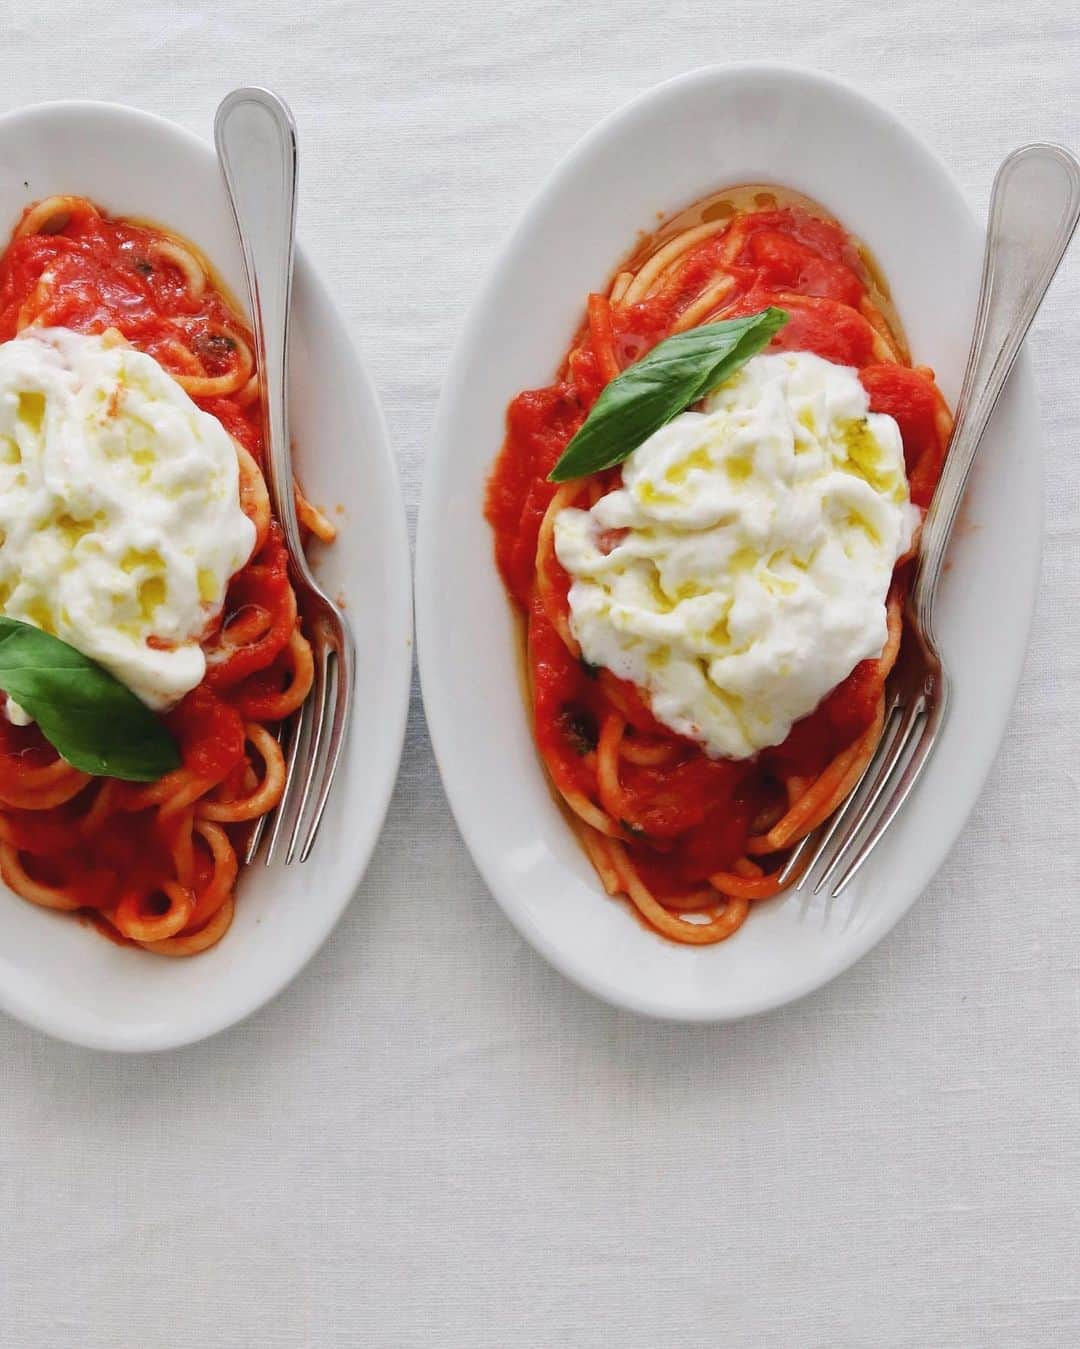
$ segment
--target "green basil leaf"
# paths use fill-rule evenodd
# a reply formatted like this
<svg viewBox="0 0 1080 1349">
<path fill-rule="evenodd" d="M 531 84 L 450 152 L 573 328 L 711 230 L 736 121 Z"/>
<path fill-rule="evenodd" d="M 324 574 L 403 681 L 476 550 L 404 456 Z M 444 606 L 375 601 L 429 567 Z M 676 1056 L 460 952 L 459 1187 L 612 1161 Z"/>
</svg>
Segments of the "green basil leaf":
<svg viewBox="0 0 1080 1349">
<path fill-rule="evenodd" d="M 708 394 L 764 348 L 789 317 L 785 311 L 771 307 L 751 316 L 706 324 L 665 339 L 607 385 L 548 477 L 551 482 L 562 482 L 606 469 L 619 463 L 677 415 Z"/>
<path fill-rule="evenodd" d="M 181 764 L 180 756 L 174 741 L 159 718 L 113 675 L 66 643 L 26 623 L 0 615 L 0 687 L 34 719 L 42 733 L 68 763 L 86 773 L 135 781 L 155 781 Z"/>
</svg>

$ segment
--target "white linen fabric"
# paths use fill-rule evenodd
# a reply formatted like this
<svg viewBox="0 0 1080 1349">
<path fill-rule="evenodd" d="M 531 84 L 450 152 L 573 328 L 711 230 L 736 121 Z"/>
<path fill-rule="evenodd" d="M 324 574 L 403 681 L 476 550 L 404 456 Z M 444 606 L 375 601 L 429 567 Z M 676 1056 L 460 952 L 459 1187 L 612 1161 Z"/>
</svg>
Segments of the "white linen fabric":
<svg viewBox="0 0 1080 1349">
<path fill-rule="evenodd" d="M 802 1003 L 754 1021 L 715 1029 L 654 1024 L 609 1009 L 565 982 L 516 936 L 487 893 L 455 832 L 415 698 L 398 792 L 370 871 L 340 928 L 294 985 L 258 1016 L 204 1044 L 157 1057 L 116 1058 L 63 1046 L 7 1020 L 0 1022 L 0 1346 L 4 1349 L 228 1349 L 363 1346 L 367 1349 L 663 1349 L 1039 1349 L 1080 1344 L 1080 858 L 1080 586 L 1079 252 L 1067 263 L 1031 339 L 1044 408 L 1047 473 L 1044 583 L 1025 677 L 1007 741 L 978 809 L 943 871 L 902 926 L 846 976 Z M 9 3 L 3 5 L 3 107 L 70 96 L 128 101 L 208 134 L 219 97 L 236 83 L 267 82 L 290 98 L 303 138 L 301 237 L 335 287 L 381 390 L 413 517 L 437 390 L 464 312 L 497 246 L 556 159 L 601 116 L 652 83 L 700 64 L 743 58 L 786 57 L 852 78 L 907 120 L 938 149 L 981 211 L 999 158 L 1025 139 L 1054 138 L 1080 148 L 1080 12 L 1070 0 L 867 5 L 847 0 L 583 4 L 579 0 L 203 3 Z"/>
</svg>

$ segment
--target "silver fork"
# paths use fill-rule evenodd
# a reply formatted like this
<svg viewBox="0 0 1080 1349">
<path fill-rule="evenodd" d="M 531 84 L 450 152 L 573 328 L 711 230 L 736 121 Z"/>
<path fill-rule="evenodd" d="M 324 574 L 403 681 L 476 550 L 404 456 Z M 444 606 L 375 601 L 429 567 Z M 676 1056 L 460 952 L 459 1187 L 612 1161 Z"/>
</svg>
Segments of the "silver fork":
<svg viewBox="0 0 1080 1349">
<path fill-rule="evenodd" d="M 296 128 L 289 108 L 276 94 L 260 88 L 240 88 L 230 93 L 219 106 L 215 121 L 215 140 L 241 244 L 253 316 L 265 432 L 268 490 L 288 548 L 292 577 L 314 654 L 314 682 L 311 696 L 281 732 L 287 773 L 284 790 L 274 816 L 264 859 L 269 866 L 281 841 L 287 837 L 285 863 L 306 861 L 313 847 L 337 770 L 351 712 L 355 662 L 354 641 L 346 620 L 312 575 L 303 550 L 294 497 L 287 400 L 288 338 L 294 251 L 297 157 Z M 245 859 L 250 862 L 259 848 L 266 816 L 252 833 Z"/>
<path fill-rule="evenodd" d="M 878 750 L 842 808 L 793 852 L 780 875 L 784 883 L 798 875 L 796 889 L 803 889 L 820 863 L 825 864 L 813 892 L 818 894 L 840 870 L 831 894 L 837 898 L 860 871 L 906 801 L 930 758 L 948 710 L 949 684 L 933 632 L 934 605 L 948 543 L 981 439 L 1026 335 L 1070 241 L 1080 215 L 1080 163 L 1069 151 L 1051 144 L 1032 144 L 1013 151 L 1001 164 L 992 188 L 987 239 L 976 321 L 951 442 L 943 473 L 924 523 L 899 660 L 887 687 L 885 724 Z"/>
</svg>

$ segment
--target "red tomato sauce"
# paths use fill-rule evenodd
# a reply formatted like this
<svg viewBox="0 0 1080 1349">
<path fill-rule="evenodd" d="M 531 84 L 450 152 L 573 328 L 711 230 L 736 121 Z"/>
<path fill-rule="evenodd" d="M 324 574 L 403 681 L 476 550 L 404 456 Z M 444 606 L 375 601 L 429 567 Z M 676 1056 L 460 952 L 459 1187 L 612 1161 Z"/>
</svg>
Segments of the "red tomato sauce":
<svg viewBox="0 0 1080 1349">
<path fill-rule="evenodd" d="M 229 301 L 211 279 L 193 296 L 182 268 L 158 247 L 173 238 L 154 228 L 78 210 L 55 231 L 14 238 L 0 259 L 0 341 L 12 339 L 32 309 L 34 322 L 95 334 L 114 329 L 173 373 L 214 377 L 229 373 L 237 359 L 237 338 L 251 349 L 253 339 Z M 270 669 L 289 641 L 296 619 L 287 571 L 287 557 L 278 526 L 273 522 L 259 552 L 231 580 L 222 614 L 203 642 L 211 661 L 206 679 L 163 718 L 179 748 L 183 765 L 176 777 L 210 786 L 240 776 L 246 766 L 244 726 Z M 107 911 L 132 887 L 149 894 L 174 875 L 169 827 L 147 800 L 143 783 L 112 783 L 113 810 L 105 824 L 88 833 L 83 825 L 100 788 L 98 781 L 71 801 L 49 809 L 0 809 L 4 841 L 25 852 L 21 862 L 33 880 L 73 890 L 87 907 Z M 15 728 L 0 712 L 0 798 L 6 787 L 16 794 L 29 769 L 54 763 L 58 756 L 35 727 Z M 259 401 L 237 395 L 197 399 L 262 466 L 262 444 Z M 215 646 L 233 618 L 242 613 L 264 616 L 262 636 L 252 642 L 216 651 Z M 196 851 L 196 887 L 206 876 L 210 861 Z M 246 826 L 229 827 L 240 838 Z"/>
<path fill-rule="evenodd" d="M 55 233 L 41 233 L 13 239 L 0 261 L 0 342 L 16 336 L 20 314 L 43 278 L 47 298 L 37 315 L 38 323 L 92 334 L 115 328 L 135 347 L 155 357 L 164 368 L 178 374 L 190 373 L 192 366 L 182 353 L 194 354 L 206 375 L 220 375 L 229 369 L 236 355 L 230 332 L 251 340 L 230 302 L 216 286 L 208 284 L 199 299 L 192 298 L 180 268 L 155 253 L 155 246 L 172 237 L 149 226 L 79 213 Z M 195 400 L 219 418 L 231 434 L 259 459 L 261 435 L 257 400 L 244 409 L 230 397 Z"/>
<path fill-rule="evenodd" d="M 716 318 L 752 314 L 774 304 L 791 315 L 770 349 L 807 351 L 858 370 L 874 411 L 890 413 L 900 426 L 913 501 L 927 506 L 945 456 L 939 411 L 945 406 L 929 372 L 898 363 L 902 340 L 885 349 L 869 315 L 870 276 L 853 241 L 840 226 L 795 207 L 738 214 L 728 228 L 691 249 L 657 292 L 639 303 L 611 305 L 612 347 L 622 369 L 665 337 L 702 288 L 725 274 L 735 282 Z M 743 855 L 748 834 L 767 828 L 782 807 L 786 779 L 816 776 L 871 723 L 881 692 L 874 661 L 863 662 L 778 746 L 743 762 L 716 761 L 653 720 L 642 697 L 631 691 L 639 713 L 629 718 L 633 734 L 671 749 L 671 758 L 658 768 L 621 764 L 620 782 L 635 812 L 626 843 L 642 879 L 658 897 L 683 895 Z M 604 679 L 570 653 L 535 594 L 539 526 L 556 489 L 547 476 L 606 384 L 587 324 L 580 330 L 553 384 L 518 394 L 508 408 L 504 443 L 488 484 L 484 512 L 494 532 L 496 562 L 511 599 L 527 618 L 527 658 L 537 745 L 556 786 L 569 786 L 595 800 L 594 754 L 599 728 L 612 705 Z M 570 580 L 555 560 L 557 593 L 564 596 Z M 618 699 L 624 716 L 629 705 L 625 688 Z M 603 483 L 606 491 L 617 482 L 617 472 Z M 645 261 L 648 244 L 636 256 Z"/>
</svg>

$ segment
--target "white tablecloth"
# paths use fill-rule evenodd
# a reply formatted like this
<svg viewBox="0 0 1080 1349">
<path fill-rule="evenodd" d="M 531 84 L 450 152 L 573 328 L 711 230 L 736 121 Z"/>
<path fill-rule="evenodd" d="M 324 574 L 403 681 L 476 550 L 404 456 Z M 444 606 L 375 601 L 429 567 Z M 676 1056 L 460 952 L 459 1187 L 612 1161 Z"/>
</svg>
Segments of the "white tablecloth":
<svg viewBox="0 0 1080 1349">
<path fill-rule="evenodd" d="M 515 935 L 486 892 L 458 838 L 439 784 L 417 697 L 397 794 L 369 874 L 340 928 L 298 982 L 252 1021 L 187 1051 L 128 1060 L 65 1047 L 6 1020 L 0 1023 L 0 1344 L 5 1349 L 264 1349 L 274 1346 L 500 1349 L 743 1349 L 1039 1349 L 1080 1344 L 1080 980 L 1080 870 L 1077 837 L 1080 732 L 1080 360 L 1080 248 L 1061 276 L 1031 339 L 1046 416 L 1047 516 L 1044 586 L 1019 705 L 984 799 L 942 874 L 900 928 L 847 976 L 803 1003 L 749 1023 L 705 1029 L 652 1024 L 601 1006 L 556 975 Z M 303 137 L 302 239 L 333 277 L 383 397 L 412 515 L 441 374 L 465 310 L 497 244 L 556 159 L 603 114 L 654 82 L 702 63 L 773 55 L 816 65 L 860 82 L 933 142 L 981 210 L 999 157 L 1021 140 L 1050 137 L 1080 146 L 1080 12 L 1070 0 L 862 3 L 852 0 L 626 0 L 605 6 L 573 0 L 162 3 L 4 4 L 1 106 L 74 96 L 134 102 L 207 134 L 218 98 L 234 83 L 269 82 L 291 99 Z"/>
</svg>

